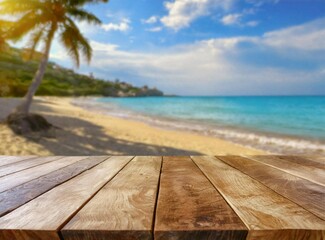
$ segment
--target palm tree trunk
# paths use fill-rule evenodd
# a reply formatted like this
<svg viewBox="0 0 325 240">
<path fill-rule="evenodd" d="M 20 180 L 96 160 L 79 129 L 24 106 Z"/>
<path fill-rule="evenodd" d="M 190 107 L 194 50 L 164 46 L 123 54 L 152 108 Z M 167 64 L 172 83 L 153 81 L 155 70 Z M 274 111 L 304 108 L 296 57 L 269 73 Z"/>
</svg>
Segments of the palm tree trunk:
<svg viewBox="0 0 325 240">
<path fill-rule="evenodd" d="M 53 37 L 55 30 L 53 26 L 52 25 L 52 29 L 51 29 L 47 40 L 46 43 L 45 51 L 42 58 L 38 69 L 30 86 L 29 87 L 28 91 L 25 96 L 22 103 L 13 111 L 16 113 L 28 114 L 32 103 L 33 98 L 42 81 L 48 62 L 50 49 L 51 47 Z"/>
</svg>

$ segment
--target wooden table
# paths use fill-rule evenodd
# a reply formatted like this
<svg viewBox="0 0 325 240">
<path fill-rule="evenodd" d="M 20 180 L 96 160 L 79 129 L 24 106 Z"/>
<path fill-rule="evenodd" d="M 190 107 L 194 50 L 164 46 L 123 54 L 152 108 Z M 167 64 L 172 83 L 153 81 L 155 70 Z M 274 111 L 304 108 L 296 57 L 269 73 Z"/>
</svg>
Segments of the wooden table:
<svg viewBox="0 0 325 240">
<path fill-rule="evenodd" d="M 64 157 L 60 156 L 44 157 L 26 156 L 28 157 L 0 156 L 0 239 L 121 239 L 198 240 L 203 239 L 306 240 L 320 240 L 325 238 L 325 157 L 268 156 L 218 156 L 168 157 L 96 156 Z"/>
</svg>

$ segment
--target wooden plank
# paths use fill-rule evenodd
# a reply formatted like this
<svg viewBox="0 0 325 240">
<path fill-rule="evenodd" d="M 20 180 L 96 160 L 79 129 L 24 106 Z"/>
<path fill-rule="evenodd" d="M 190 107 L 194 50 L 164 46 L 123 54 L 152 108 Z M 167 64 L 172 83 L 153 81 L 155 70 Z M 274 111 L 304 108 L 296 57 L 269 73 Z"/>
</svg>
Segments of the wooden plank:
<svg viewBox="0 0 325 240">
<path fill-rule="evenodd" d="M 0 166 L 4 166 L 5 165 L 19 162 L 27 159 L 35 158 L 38 156 L 1 156 L 0 159 Z"/>
<path fill-rule="evenodd" d="M 323 162 L 319 162 L 321 161 L 316 160 L 316 158 L 311 158 L 299 156 L 287 155 L 276 155 L 274 156 L 278 159 L 281 159 L 287 161 L 291 162 L 289 163 L 294 163 L 299 164 L 304 166 L 309 167 L 317 168 L 325 170 L 325 161 Z"/>
<path fill-rule="evenodd" d="M 148 239 L 152 239 L 152 232 L 154 209 L 155 207 L 162 157 L 136 157 L 111 181 L 102 188 L 72 219 L 61 231 L 64 238 L 69 240 L 92 239 L 112 239 L 131 240 L 139 239 L 143 240 Z"/>
<path fill-rule="evenodd" d="M 302 178 L 289 174 L 278 169 L 254 160 L 238 156 L 218 156 L 218 159 L 220 159 L 229 165 L 237 169 L 246 174 L 285 197 L 298 204 L 307 210 L 311 212 L 324 220 L 325 220 L 325 187 Z"/>
<path fill-rule="evenodd" d="M 159 240 L 166 239 L 174 240 L 182 239 L 186 240 L 207 239 L 245 239 L 247 232 L 247 228 L 214 187 L 202 173 L 189 157 L 164 157 L 156 216 L 155 229 L 155 239 Z"/>
<path fill-rule="evenodd" d="M 312 166 L 306 166 L 299 164 L 298 164 L 293 161 L 291 162 L 288 158 L 286 159 L 281 158 L 283 157 L 275 156 L 271 156 L 273 155 L 268 156 L 264 155 L 266 156 L 247 156 L 245 157 L 251 158 L 255 160 L 257 160 L 263 163 L 277 168 L 296 176 L 304 178 L 308 180 L 316 183 L 325 186 L 325 170 Z"/>
<path fill-rule="evenodd" d="M 310 157 L 306 156 L 305 158 L 305 156 L 302 158 L 307 159 L 315 163 L 317 163 L 317 167 L 321 168 L 321 169 L 325 170 L 325 157 L 317 156 L 319 157 Z"/>
<path fill-rule="evenodd" d="M 304 155 L 304 158 L 307 158 L 312 161 L 320 163 L 323 165 L 325 165 L 325 156 L 315 155 Z"/>
<path fill-rule="evenodd" d="M 325 235 L 325 221 L 322 220 L 293 202 L 285 198 L 252 178 L 221 161 L 213 157 L 193 157 L 194 161 L 204 173 L 232 207 L 238 215 L 245 223 L 249 230 L 247 240 L 256 240 L 260 239 L 267 240 L 288 240 L 297 239 L 301 240 L 312 239 L 322 239 Z"/>
<path fill-rule="evenodd" d="M 32 240 L 36 239 L 55 240 L 60 239 L 58 231 L 91 197 L 112 178 L 129 162 L 132 157 L 112 157 L 91 169 L 56 187 L 6 215 L 0 218 L 0 239 L 23 239 Z"/>
<path fill-rule="evenodd" d="M 24 204 L 64 182 L 104 161 L 104 160 L 108 158 L 107 156 L 101 156 L 97 157 L 91 157 L 84 159 L 84 157 L 78 157 L 79 161 L 64 161 L 70 164 L 66 166 L 35 179 L 23 184 L 19 185 L 8 190 L 0 193 L 0 216 L 2 216 Z M 66 157 L 60 161 L 67 160 Z"/>
<path fill-rule="evenodd" d="M 280 229 L 276 231 L 277 232 L 270 230 L 258 230 L 253 232 L 249 232 L 247 238 L 247 240 L 266 240 L 270 239 L 283 240 L 307 240 L 305 239 L 312 240 L 323 240 L 325 239 L 325 235 L 324 231 L 318 231 L 302 229 Z"/>
<path fill-rule="evenodd" d="M 59 156 L 50 156 L 48 157 L 40 157 L 36 158 L 28 159 L 14 163 L 10 164 L 0 167 L 0 177 L 1 177 L 17 172 L 30 168 L 40 165 L 57 160 L 63 157 Z"/>
<path fill-rule="evenodd" d="M 28 182 L 39 177 L 61 168 L 78 161 L 87 158 L 86 156 L 82 157 L 77 157 L 74 156 L 70 157 L 66 157 L 44 164 L 31 168 L 18 172 L 0 178 L 0 192 L 2 192 L 10 189 L 17 186 Z"/>
</svg>

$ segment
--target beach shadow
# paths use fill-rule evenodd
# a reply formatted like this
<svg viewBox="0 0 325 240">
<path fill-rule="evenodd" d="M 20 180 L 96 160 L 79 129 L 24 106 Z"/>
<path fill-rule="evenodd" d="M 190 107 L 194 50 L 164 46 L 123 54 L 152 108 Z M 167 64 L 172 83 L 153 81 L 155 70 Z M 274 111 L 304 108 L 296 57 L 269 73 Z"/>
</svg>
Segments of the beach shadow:
<svg viewBox="0 0 325 240">
<path fill-rule="evenodd" d="M 51 122 L 65 122 L 73 125 L 73 128 L 79 130 L 77 132 L 72 130 L 69 126 L 58 126 L 62 129 L 56 130 L 56 138 L 51 139 L 45 138 L 41 139 L 38 143 L 40 144 L 55 155 L 130 155 L 200 155 L 201 153 L 193 151 L 189 151 L 170 147 L 148 144 L 137 142 L 133 142 L 115 138 L 105 133 L 102 127 L 81 119 L 63 116 L 44 116 Z"/>
<path fill-rule="evenodd" d="M 116 138 L 106 133 L 104 128 L 93 123 L 76 117 L 71 117 L 63 115 L 51 115 L 51 109 L 38 101 L 37 112 L 44 116 L 48 121 L 58 127 L 60 128 L 55 131 L 55 138 L 41 138 L 34 141 L 41 145 L 54 155 L 74 156 L 83 155 L 150 155 L 154 156 L 163 155 L 202 155 L 202 153 L 194 151 L 191 151 L 169 147 L 129 141 Z"/>
</svg>

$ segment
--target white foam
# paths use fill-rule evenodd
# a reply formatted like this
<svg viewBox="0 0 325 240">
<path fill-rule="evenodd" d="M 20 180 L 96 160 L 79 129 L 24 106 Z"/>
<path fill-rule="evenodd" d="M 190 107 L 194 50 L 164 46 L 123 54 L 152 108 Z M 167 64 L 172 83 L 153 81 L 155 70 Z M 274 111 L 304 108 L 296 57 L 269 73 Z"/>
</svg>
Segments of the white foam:
<svg viewBox="0 0 325 240">
<path fill-rule="evenodd" d="M 110 103 L 103 103 L 99 102 L 94 98 L 86 98 L 84 99 L 77 99 L 73 101 L 73 104 L 87 109 L 91 111 L 94 111 L 121 118 L 130 119 L 144 122 L 148 124 L 160 127 L 179 130 L 191 131 L 210 136 L 213 136 L 227 140 L 237 144 L 263 150 L 274 153 L 291 154 L 318 154 L 325 155 L 325 143 L 318 141 L 276 134 L 256 132 L 253 132 L 246 129 L 232 128 L 214 125 L 207 123 L 200 123 L 188 120 L 189 121 L 159 117 L 154 117 L 128 110 L 122 109 L 117 105 Z"/>
</svg>

